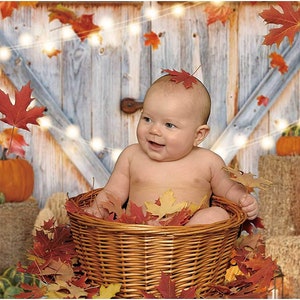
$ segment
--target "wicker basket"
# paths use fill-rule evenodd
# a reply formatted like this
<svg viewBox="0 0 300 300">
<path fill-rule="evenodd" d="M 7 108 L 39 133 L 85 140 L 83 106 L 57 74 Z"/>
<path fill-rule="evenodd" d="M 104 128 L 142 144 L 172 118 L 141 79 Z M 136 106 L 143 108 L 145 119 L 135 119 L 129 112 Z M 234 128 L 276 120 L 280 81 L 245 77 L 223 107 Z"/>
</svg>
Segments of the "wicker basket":
<svg viewBox="0 0 300 300">
<path fill-rule="evenodd" d="M 214 198 L 213 204 L 225 208 L 231 216 L 229 220 L 209 225 L 179 226 L 155 226 L 112 222 L 89 216 L 76 213 L 69 213 L 72 233 L 78 255 L 83 269 L 87 274 L 88 278 L 100 285 L 107 285 L 111 283 L 122 283 L 121 291 L 116 295 L 121 298 L 143 298 L 141 291 L 145 291 L 159 297 L 156 287 L 158 286 L 162 271 L 169 275 L 176 283 L 176 292 L 178 297 L 182 289 L 194 286 L 198 288 L 197 296 L 204 297 L 208 296 L 212 284 L 219 284 L 223 282 L 233 246 L 238 234 L 240 226 L 245 220 L 246 216 L 237 205 L 225 199 Z M 90 205 L 100 188 L 69 199 L 79 207 Z"/>
</svg>

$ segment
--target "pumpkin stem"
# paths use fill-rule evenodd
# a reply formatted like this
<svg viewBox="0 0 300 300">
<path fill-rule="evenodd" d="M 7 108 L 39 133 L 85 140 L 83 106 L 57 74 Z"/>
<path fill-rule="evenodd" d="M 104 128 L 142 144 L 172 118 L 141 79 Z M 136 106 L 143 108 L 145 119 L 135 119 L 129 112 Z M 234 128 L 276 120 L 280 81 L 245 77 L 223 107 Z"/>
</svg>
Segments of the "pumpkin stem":
<svg viewBox="0 0 300 300">
<path fill-rule="evenodd" d="M 4 148 L 2 153 L 1 160 L 6 160 L 7 158 L 8 149 L 6 148 Z"/>
</svg>

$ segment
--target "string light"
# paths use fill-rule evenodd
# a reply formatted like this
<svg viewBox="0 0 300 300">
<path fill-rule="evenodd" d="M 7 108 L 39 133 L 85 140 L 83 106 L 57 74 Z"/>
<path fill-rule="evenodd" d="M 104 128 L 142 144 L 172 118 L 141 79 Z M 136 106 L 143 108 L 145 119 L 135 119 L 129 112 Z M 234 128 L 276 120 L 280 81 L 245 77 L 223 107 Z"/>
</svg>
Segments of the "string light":
<svg viewBox="0 0 300 300">
<path fill-rule="evenodd" d="M 139 23 L 133 23 L 129 24 L 129 32 L 133 35 L 138 35 L 141 31 L 141 27 Z"/>
<path fill-rule="evenodd" d="M 45 43 L 44 41 L 43 47 L 43 51 L 46 53 L 52 53 L 55 49 L 55 45 L 54 43 L 50 41 L 46 41 Z"/>
<path fill-rule="evenodd" d="M 152 7 L 148 8 L 145 11 L 145 17 L 149 19 L 150 20 L 152 20 L 158 17 L 158 10 Z"/>
<path fill-rule="evenodd" d="M 179 17 L 183 15 L 184 13 L 184 9 L 183 5 L 179 4 L 172 6 L 171 10 L 173 15 Z"/>
<path fill-rule="evenodd" d="M 88 37 L 88 41 L 90 45 L 95 47 L 100 45 L 102 41 L 102 40 L 101 36 L 97 33 L 92 33 L 94 34 L 90 34 Z"/>
<path fill-rule="evenodd" d="M 103 30 L 109 30 L 113 28 L 114 24 L 114 22 L 112 18 L 107 16 L 104 17 L 100 20 L 99 25 Z"/>
<path fill-rule="evenodd" d="M 75 36 L 75 32 L 73 30 L 70 26 L 63 26 L 61 29 L 61 36 L 64 40 L 68 40 L 73 38 Z"/>
<path fill-rule="evenodd" d="M 69 136 L 69 138 L 74 140 L 80 137 L 80 130 L 78 126 L 74 125 L 69 125 L 66 129 L 66 134 L 68 138 Z"/>
<path fill-rule="evenodd" d="M 105 147 L 104 148 L 104 143 L 102 139 L 99 137 L 95 137 L 91 139 L 90 144 L 91 148 L 96 152 L 98 152 L 102 151 Z"/>
<path fill-rule="evenodd" d="M 262 148 L 262 149 L 266 150 L 270 150 L 274 147 L 275 143 L 273 137 L 270 136 L 266 136 L 262 138 L 260 144 Z"/>
<path fill-rule="evenodd" d="M 285 119 L 277 119 L 279 120 L 275 120 L 275 125 L 277 129 L 277 130 L 281 131 L 288 127 L 288 121 Z"/>
<path fill-rule="evenodd" d="M 234 136 L 234 145 L 238 147 L 238 148 L 242 148 L 246 146 L 247 141 L 247 137 L 241 134 L 236 134 L 238 135 Z"/>
<path fill-rule="evenodd" d="M 0 60 L 2 61 L 6 61 L 10 59 L 11 55 L 11 50 L 7 47 L 3 46 L 5 47 L 0 47 Z"/>
<path fill-rule="evenodd" d="M 52 122 L 50 117 L 49 116 L 46 116 L 39 118 L 37 121 L 42 130 L 44 129 L 48 129 L 52 126 Z"/>
<path fill-rule="evenodd" d="M 32 35 L 26 32 L 25 32 L 21 34 L 18 39 L 20 45 L 24 47 L 28 47 L 29 46 L 33 43 L 33 39 Z"/>
</svg>

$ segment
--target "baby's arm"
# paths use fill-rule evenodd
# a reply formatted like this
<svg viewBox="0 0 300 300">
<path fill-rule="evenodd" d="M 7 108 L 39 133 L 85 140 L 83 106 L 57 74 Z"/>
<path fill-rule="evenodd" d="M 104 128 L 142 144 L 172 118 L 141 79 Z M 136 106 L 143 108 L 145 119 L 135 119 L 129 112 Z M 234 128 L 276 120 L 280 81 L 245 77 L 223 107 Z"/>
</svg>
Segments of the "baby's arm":
<svg viewBox="0 0 300 300">
<path fill-rule="evenodd" d="M 101 218 L 105 218 L 109 213 L 107 209 L 103 207 L 104 204 L 115 200 L 122 205 L 126 202 L 129 194 L 129 182 L 130 178 L 129 173 L 129 164 L 130 156 L 132 152 L 132 146 L 129 146 L 121 153 L 117 161 L 113 171 L 107 183 L 104 188 L 100 191 L 91 206 L 85 209 L 86 212 Z"/>
<path fill-rule="evenodd" d="M 230 179 L 229 174 L 222 168 L 226 166 L 224 162 L 218 155 L 212 165 L 212 171 L 213 177 L 211 181 L 212 187 L 212 192 L 217 196 L 221 196 L 234 202 L 238 204 L 247 215 L 248 219 L 252 220 L 256 218 L 259 210 L 257 200 L 252 195 L 248 193 L 245 187 L 241 184 Z"/>
</svg>

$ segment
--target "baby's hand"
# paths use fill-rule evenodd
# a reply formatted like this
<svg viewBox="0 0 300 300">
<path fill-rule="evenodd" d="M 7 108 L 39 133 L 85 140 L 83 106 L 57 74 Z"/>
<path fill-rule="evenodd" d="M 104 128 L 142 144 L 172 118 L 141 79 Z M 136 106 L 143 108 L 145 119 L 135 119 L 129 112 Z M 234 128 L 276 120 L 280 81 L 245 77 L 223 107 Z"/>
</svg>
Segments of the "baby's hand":
<svg viewBox="0 0 300 300">
<path fill-rule="evenodd" d="M 251 220 L 255 219 L 258 215 L 258 205 L 257 201 L 253 196 L 249 194 L 244 194 L 240 199 L 240 205 L 242 209 L 247 215 L 248 219 Z"/>
<path fill-rule="evenodd" d="M 103 207 L 103 203 L 107 201 L 105 194 L 100 192 L 92 204 L 92 205 L 84 209 L 85 211 L 86 212 L 99 218 L 104 219 L 109 215 L 109 213 L 107 209 Z"/>
</svg>

